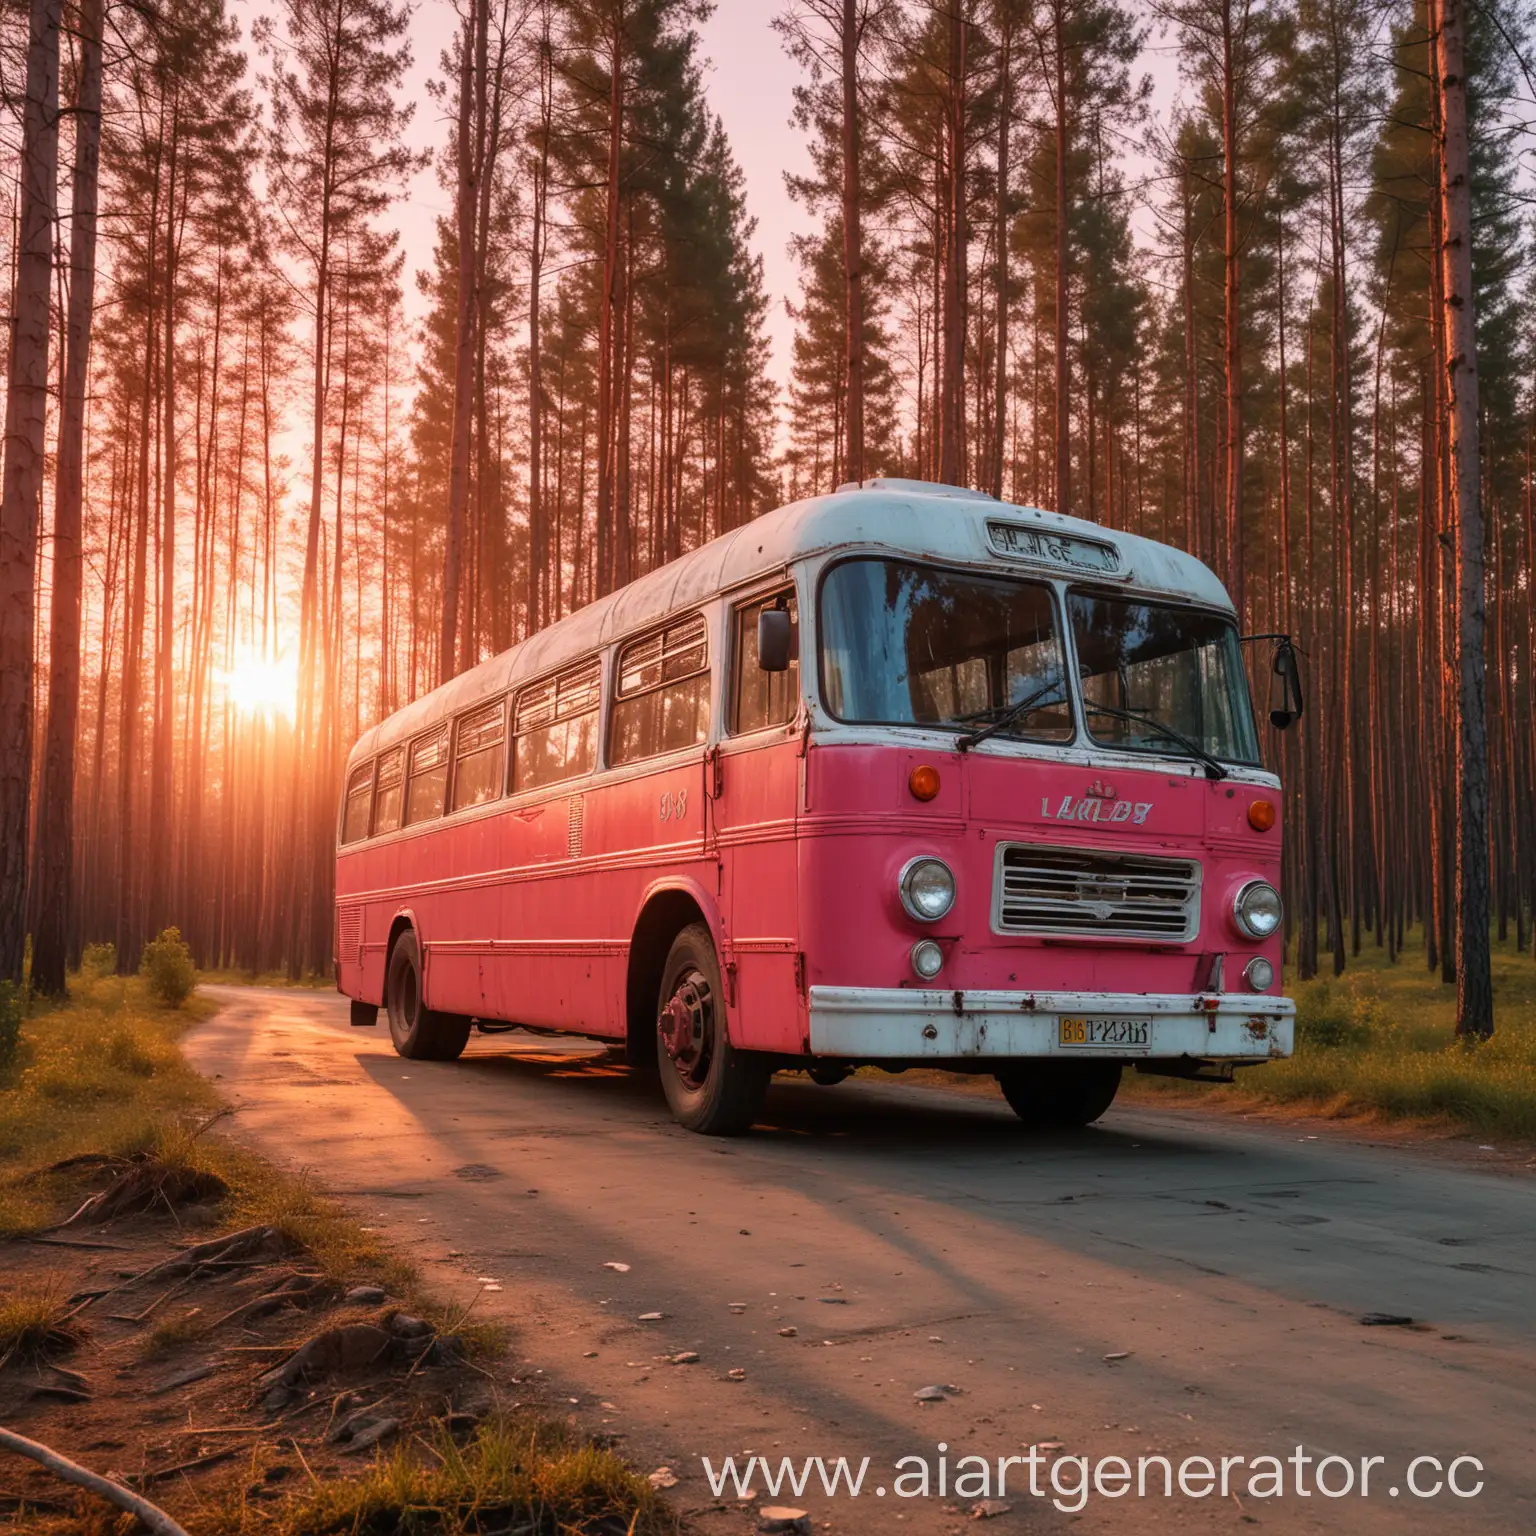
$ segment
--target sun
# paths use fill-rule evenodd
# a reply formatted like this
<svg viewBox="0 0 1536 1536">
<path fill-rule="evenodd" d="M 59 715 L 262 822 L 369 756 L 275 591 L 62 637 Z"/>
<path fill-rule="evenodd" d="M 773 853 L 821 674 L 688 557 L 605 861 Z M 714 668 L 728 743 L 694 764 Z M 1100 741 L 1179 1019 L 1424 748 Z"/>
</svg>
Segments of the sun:
<svg viewBox="0 0 1536 1536">
<path fill-rule="evenodd" d="M 229 702 L 238 713 L 251 716 L 280 717 L 292 721 L 296 708 L 298 672 L 296 659 L 291 656 L 265 657 L 255 652 L 249 652 L 236 658 L 232 666 L 221 674 Z"/>
</svg>

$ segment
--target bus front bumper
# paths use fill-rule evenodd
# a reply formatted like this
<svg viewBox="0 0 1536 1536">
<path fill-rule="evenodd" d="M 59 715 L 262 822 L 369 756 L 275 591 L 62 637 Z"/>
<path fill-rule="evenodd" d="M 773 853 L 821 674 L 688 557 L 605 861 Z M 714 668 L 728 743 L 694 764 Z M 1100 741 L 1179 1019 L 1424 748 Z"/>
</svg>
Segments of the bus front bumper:
<svg viewBox="0 0 1536 1536">
<path fill-rule="evenodd" d="M 1193 1060 L 1252 1063 L 1289 1057 L 1294 1043 L 1294 1004 L 1289 998 L 1251 994 L 1156 995 L 814 986 L 809 991 L 809 1042 L 811 1054 L 869 1061 L 902 1060 L 1057 1058 L 1132 1060 Z"/>
</svg>

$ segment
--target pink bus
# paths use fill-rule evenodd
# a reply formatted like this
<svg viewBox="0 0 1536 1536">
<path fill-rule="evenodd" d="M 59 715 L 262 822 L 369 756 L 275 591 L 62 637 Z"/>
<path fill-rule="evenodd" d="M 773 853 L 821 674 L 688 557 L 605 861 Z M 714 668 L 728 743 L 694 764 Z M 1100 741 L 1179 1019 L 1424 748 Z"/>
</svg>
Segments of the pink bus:
<svg viewBox="0 0 1536 1536">
<path fill-rule="evenodd" d="M 356 1025 L 373 1025 L 382 1006 L 396 1051 L 413 1059 L 456 1059 L 474 1027 L 566 1031 L 615 1042 L 633 1064 L 655 1066 L 676 1119 L 700 1133 L 737 1134 L 752 1125 L 774 1072 L 796 1069 L 829 1086 L 864 1064 L 993 1074 L 1021 1118 L 1052 1127 L 1086 1125 L 1107 1110 L 1126 1068 L 1198 1079 L 1290 1054 L 1294 1005 L 1281 995 L 1280 784 L 1263 766 L 1232 604 L 1218 579 L 1194 557 L 1153 541 L 951 487 L 885 479 L 778 509 L 611 594 L 417 700 L 363 734 L 348 759 L 338 824 L 335 968 Z M 1285 725 L 1302 706 L 1294 658 L 1284 637 L 1274 638 Z"/>
</svg>

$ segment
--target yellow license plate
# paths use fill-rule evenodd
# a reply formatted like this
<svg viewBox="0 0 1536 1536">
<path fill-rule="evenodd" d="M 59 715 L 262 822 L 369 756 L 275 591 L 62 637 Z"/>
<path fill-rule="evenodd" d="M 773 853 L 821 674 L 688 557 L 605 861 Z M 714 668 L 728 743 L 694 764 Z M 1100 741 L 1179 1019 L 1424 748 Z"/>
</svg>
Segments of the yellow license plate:
<svg viewBox="0 0 1536 1536">
<path fill-rule="evenodd" d="M 1150 1043 L 1151 1018 L 1120 1017 L 1108 1018 L 1080 1017 L 1062 1017 L 1058 1019 L 1059 1045 L 1063 1047 L 1092 1047 L 1129 1050 L 1146 1050 Z"/>
</svg>

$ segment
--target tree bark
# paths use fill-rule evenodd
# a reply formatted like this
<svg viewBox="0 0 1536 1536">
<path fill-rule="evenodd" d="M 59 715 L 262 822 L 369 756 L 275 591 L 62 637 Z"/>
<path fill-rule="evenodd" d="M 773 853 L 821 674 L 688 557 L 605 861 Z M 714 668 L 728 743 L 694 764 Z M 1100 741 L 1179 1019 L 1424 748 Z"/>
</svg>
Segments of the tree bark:
<svg viewBox="0 0 1536 1536">
<path fill-rule="evenodd" d="M 56 995 L 64 991 L 66 966 L 75 931 L 74 846 L 75 750 L 80 697 L 84 424 L 94 299 L 102 74 L 102 0 L 83 0 L 80 9 L 80 60 L 75 106 L 75 161 L 72 178 L 70 284 L 63 397 L 57 451 L 54 521 L 54 567 L 50 630 L 49 704 L 37 836 L 38 925 L 34 946 L 32 981 L 35 991 Z"/>
<path fill-rule="evenodd" d="M 439 655 L 439 682 L 454 676 L 458 669 L 462 570 L 469 489 L 470 441 L 472 426 L 475 307 L 475 265 L 476 179 L 480 148 L 475 141 L 484 121 L 474 109 L 477 69 L 479 19 L 489 0 L 471 0 L 461 39 L 457 133 L 457 199 L 458 281 L 455 353 L 454 403 L 446 528 Z"/>
<path fill-rule="evenodd" d="M 36 607 L 36 560 L 44 470 L 51 317 L 49 299 L 57 166 L 60 0 L 31 0 L 24 103 L 18 243 L 6 409 L 3 471 L 0 475 L 0 719 L 6 722 L 0 733 L 0 980 L 20 984 L 24 964 L 28 842 L 32 777 L 34 630 Z"/>
<path fill-rule="evenodd" d="M 1067 157 L 1069 139 L 1066 91 L 1066 31 L 1065 0 L 1054 0 L 1053 15 L 1055 92 L 1056 206 L 1055 250 L 1055 396 L 1056 510 L 1067 515 L 1073 511 L 1070 423 L 1070 352 L 1069 227 Z"/>
<path fill-rule="evenodd" d="M 1494 1027 L 1489 945 L 1490 879 L 1487 730 L 1485 704 L 1485 627 L 1484 530 L 1481 504 L 1475 310 L 1472 268 L 1472 221 L 1466 79 L 1466 0 L 1439 0 L 1435 66 L 1442 97 L 1442 141 L 1440 195 L 1444 233 L 1440 255 L 1444 292 L 1443 322 L 1447 379 L 1451 508 L 1455 524 L 1456 626 L 1456 883 L 1457 1033 L 1464 1038 L 1490 1036 Z"/>
<path fill-rule="evenodd" d="M 842 193 L 846 311 L 847 441 L 844 478 L 856 482 L 864 479 L 864 307 L 863 284 L 861 141 L 858 92 L 858 53 L 859 49 L 858 0 L 843 0 L 840 46 L 841 59 L 843 188 Z"/>
</svg>

